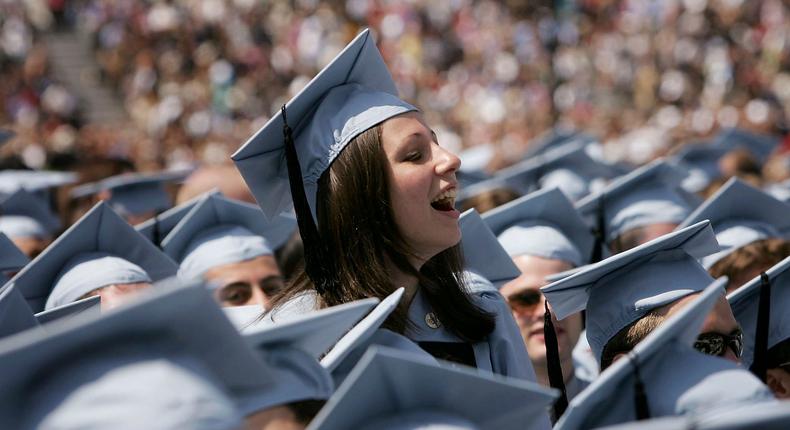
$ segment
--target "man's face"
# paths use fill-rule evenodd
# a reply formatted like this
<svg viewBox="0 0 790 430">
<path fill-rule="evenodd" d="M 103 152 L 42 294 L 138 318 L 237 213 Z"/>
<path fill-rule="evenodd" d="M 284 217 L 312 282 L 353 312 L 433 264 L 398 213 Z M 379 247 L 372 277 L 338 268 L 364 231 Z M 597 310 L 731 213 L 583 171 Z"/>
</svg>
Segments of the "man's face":
<svg viewBox="0 0 790 430">
<path fill-rule="evenodd" d="M 700 330 L 700 334 L 713 333 L 732 336 L 740 332 L 741 330 L 739 325 L 733 314 L 729 304 L 723 294 L 717 300 L 714 306 L 706 318 Z M 700 294 L 692 294 L 662 308 L 668 318 L 669 317 L 681 310 L 696 298 Z M 731 348 L 725 348 L 722 357 L 737 363 L 742 361 Z"/>
<path fill-rule="evenodd" d="M 543 329 L 545 299 L 539 289 L 546 284 L 545 277 L 549 275 L 571 269 L 572 265 L 564 261 L 525 255 L 514 257 L 513 261 L 522 272 L 521 276 L 503 286 L 501 292 L 508 301 L 528 351 L 531 360 L 536 367 L 546 367 L 546 350 Z M 583 326 L 581 314 L 575 314 L 559 322 L 552 316 L 557 335 L 560 357 L 561 361 L 569 360 L 573 349 L 581 333 Z"/>
<path fill-rule="evenodd" d="M 272 297 L 284 289 L 285 283 L 274 257 L 270 255 L 256 257 L 242 262 L 227 264 L 210 269 L 204 276 L 205 280 L 215 283 L 220 286 L 214 291 L 215 299 L 223 306 L 231 306 L 260 305 L 264 310 L 269 310 Z"/>
<path fill-rule="evenodd" d="M 115 284 L 97 289 L 81 297 L 80 299 L 95 296 L 99 296 L 101 309 L 104 311 L 115 308 L 129 301 L 142 291 L 151 287 L 151 283 L 142 282 L 141 283 L 119 284 Z"/>
</svg>

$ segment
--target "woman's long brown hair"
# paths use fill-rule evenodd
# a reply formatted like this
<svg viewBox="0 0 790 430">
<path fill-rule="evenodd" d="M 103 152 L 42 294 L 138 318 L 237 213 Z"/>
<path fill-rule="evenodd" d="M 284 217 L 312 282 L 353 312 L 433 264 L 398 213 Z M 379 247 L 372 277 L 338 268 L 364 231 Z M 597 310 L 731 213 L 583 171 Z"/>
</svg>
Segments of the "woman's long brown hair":
<svg viewBox="0 0 790 430">
<path fill-rule="evenodd" d="M 485 338 L 495 327 L 494 317 L 472 303 L 461 275 L 463 258 L 458 244 L 433 257 L 418 271 L 409 262 L 408 256 L 413 254 L 399 232 L 393 216 L 389 191 L 389 164 L 381 142 L 382 129 L 380 125 L 363 132 L 350 142 L 319 180 L 316 207 L 318 226 L 322 241 L 334 254 L 338 286 L 318 296 L 319 307 L 328 307 L 368 297 L 384 298 L 396 289 L 387 270 L 388 262 L 401 271 L 417 278 L 420 286 L 438 318 L 448 330 L 466 342 L 477 342 Z M 277 308 L 289 300 L 305 293 L 315 291 L 302 266 L 282 293 L 273 298 L 273 310 L 275 318 Z M 403 334 L 408 324 L 407 307 L 401 305 L 389 318 L 383 326 Z"/>
</svg>

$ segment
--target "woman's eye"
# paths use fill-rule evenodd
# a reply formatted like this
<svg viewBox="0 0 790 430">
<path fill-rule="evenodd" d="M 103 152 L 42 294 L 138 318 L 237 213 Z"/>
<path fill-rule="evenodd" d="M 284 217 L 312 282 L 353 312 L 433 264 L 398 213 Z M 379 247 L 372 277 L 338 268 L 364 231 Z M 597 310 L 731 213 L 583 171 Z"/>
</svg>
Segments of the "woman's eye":
<svg viewBox="0 0 790 430">
<path fill-rule="evenodd" d="M 222 288 L 219 292 L 219 301 L 225 305 L 235 306 L 244 305 L 248 303 L 252 296 L 251 287 L 248 285 L 234 284 Z"/>
<path fill-rule="evenodd" d="M 419 161 L 422 157 L 422 153 L 418 151 L 414 151 L 407 154 L 406 159 L 406 161 Z"/>
</svg>

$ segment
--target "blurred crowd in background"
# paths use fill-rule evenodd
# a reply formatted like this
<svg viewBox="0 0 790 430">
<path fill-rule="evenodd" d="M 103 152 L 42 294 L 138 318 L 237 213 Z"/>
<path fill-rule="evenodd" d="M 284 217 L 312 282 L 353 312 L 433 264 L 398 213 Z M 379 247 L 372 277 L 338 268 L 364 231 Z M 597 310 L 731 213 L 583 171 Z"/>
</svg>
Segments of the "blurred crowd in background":
<svg viewBox="0 0 790 430">
<path fill-rule="evenodd" d="M 18 137 L 0 150 L 4 167 L 71 169 L 93 162 L 107 166 L 107 174 L 227 163 L 229 155 L 257 130 L 279 106 L 289 99 L 363 27 L 372 27 L 403 98 L 422 108 L 443 145 L 457 151 L 483 144 L 495 150 L 485 167 L 490 172 L 516 162 L 539 136 L 558 126 L 572 127 L 598 137 L 608 160 L 642 164 L 681 145 L 707 139 L 725 127 L 737 127 L 785 137 L 790 96 L 790 5 L 780 0 L 475 1 L 299 0 L 290 1 L 222 0 L 116 1 L 110 0 L 4 0 L 0 4 L 0 124 L 13 129 Z M 77 29 L 91 39 L 103 83 L 113 88 L 129 117 L 123 124 L 88 124 L 83 117 L 79 97 L 53 75 L 42 33 Z M 772 182 L 790 177 L 782 147 L 769 163 Z"/>
</svg>

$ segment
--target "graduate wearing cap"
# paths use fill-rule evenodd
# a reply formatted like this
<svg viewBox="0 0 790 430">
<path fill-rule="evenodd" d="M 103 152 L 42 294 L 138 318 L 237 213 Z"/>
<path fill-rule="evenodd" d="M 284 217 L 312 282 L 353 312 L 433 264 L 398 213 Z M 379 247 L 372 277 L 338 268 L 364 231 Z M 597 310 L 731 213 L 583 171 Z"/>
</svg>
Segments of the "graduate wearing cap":
<svg viewBox="0 0 790 430">
<path fill-rule="evenodd" d="M 308 428 L 312 430 L 354 429 L 409 430 L 432 428 L 467 430 L 476 429 L 533 429 L 542 427 L 539 417 L 556 396 L 555 392 L 533 383 L 502 377 L 485 372 L 440 365 L 403 351 L 381 347 L 376 347 L 369 350 L 349 376 L 338 389 Z"/>
<path fill-rule="evenodd" d="M 670 311 L 667 320 L 650 334 L 631 351 L 622 355 L 583 392 L 572 401 L 567 412 L 556 425 L 556 430 L 584 429 L 667 416 L 690 415 L 763 402 L 775 402 L 767 388 L 749 372 L 730 361 L 699 352 L 693 345 L 699 341 L 697 333 L 711 311 L 723 297 L 723 282 L 717 281 L 707 287 L 684 307 Z"/>
<path fill-rule="evenodd" d="M 456 175 L 460 162 L 457 156 L 443 148 L 418 109 L 398 98 L 396 86 L 370 34 L 366 29 L 232 156 L 265 215 L 270 219 L 294 206 L 305 251 L 305 266 L 281 297 L 275 298 L 274 308 L 300 297 L 313 296 L 316 307 L 328 307 L 371 296 L 382 299 L 400 287 L 406 288 L 402 304 L 390 316 L 383 326 L 420 343 L 435 342 L 442 355 L 449 355 L 465 364 L 503 374 L 535 380 L 529 363 L 510 362 L 515 345 L 522 349 L 512 317 L 498 292 L 467 290 L 458 244 L 461 238 L 458 222 L 460 214 L 454 207 L 458 186 Z M 496 347 L 510 345 L 504 352 Z"/>
<path fill-rule="evenodd" d="M 160 286 L 128 306 L 102 314 L 82 315 L 42 329 L 31 329 L 0 343 L 0 363 L 7 371 L 0 375 L 1 386 L 0 424 L 3 428 L 26 429 L 68 428 L 237 429 L 243 422 L 243 410 L 273 386 L 275 379 L 272 371 L 246 343 L 215 304 L 202 284 Z"/>
<path fill-rule="evenodd" d="M 744 333 L 744 342 L 743 365 L 751 370 L 759 378 L 764 381 L 779 399 L 790 399 L 790 317 L 787 312 L 790 299 L 790 256 L 728 295 L 728 299 L 734 314 Z"/>
<path fill-rule="evenodd" d="M 150 287 L 153 282 L 175 275 L 179 267 L 171 259 L 138 233 L 104 203 L 100 202 L 56 240 L 8 282 L 21 292 L 34 312 L 47 310 L 95 295 L 101 296 L 102 308 L 111 308 L 120 304 L 139 291 Z"/>
<path fill-rule="evenodd" d="M 367 313 L 377 305 L 379 299 L 366 299 L 312 312 L 284 322 L 273 323 L 269 320 L 260 320 L 242 330 L 246 342 L 257 351 L 273 376 L 273 382 L 268 388 L 249 400 L 249 405 L 244 407 L 248 428 L 264 429 L 273 428 L 304 428 L 333 393 L 335 386 L 328 370 L 319 363 L 318 359 L 324 354 Z"/>
<path fill-rule="evenodd" d="M 482 217 L 521 272 L 520 276 L 501 287 L 500 292 L 506 297 L 518 326 L 540 383 L 549 385 L 546 341 L 544 335 L 545 300 L 539 288 L 547 284 L 546 276 L 566 271 L 587 263 L 592 251 L 594 239 L 589 229 L 566 196 L 556 187 L 535 192 L 486 213 Z M 583 330 L 582 316 L 580 312 L 560 321 L 552 320 L 556 332 L 562 373 L 568 399 L 574 397 L 586 384 L 575 377 L 572 352 Z"/>
<path fill-rule="evenodd" d="M 296 225 L 295 218 L 286 214 L 277 216 L 270 221 L 265 218 L 257 206 L 228 199 L 217 194 L 210 194 L 203 197 L 183 218 L 164 239 L 161 244 L 163 251 L 179 263 L 179 276 L 184 279 L 204 279 L 212 286 L 216 299 L 224 306 L 239 306 L 255 304 L 264 309 L 269 309 L 271 297 L 284 288 L 284 282 L 274 254 L 291 237 Z"/>
<path fill-rule="evenodd" d="M 596 262 L 606 255 L 605 251 L 616 253 L 624 251 L 673 231 L 689 214 L 693 208 L 696 198 L 684 191 L 680 186 L 684 173 L 663 160 L 657 160 L 609 183 L 604 189 L 580 200 L 575 206 L 585 219 L 592 224 L 598 243 L 594 249 L 596 253 L 590 262 Z M 609 249 L 601 248 L 605 244 Z"/>
<path fill-rule="evenodd" d="M 13 194 L 0 198 L 0 231 L 10 238 L 18 248 L 29 257 L 35 257 L 50 243 L 61 227 L 61 223 L 59 219 L 50 209 L 46 202 L 40 198 L 23 189 L 18 189 Z"/>
<path fill-rule="evenodd" d="M 154 174 L 127 173 L 110 177 L 97 182 L 81 185 L 71 190 L 71 198 L 77 198 L 92 197 L 99 200 L 107 201 L 107 204 L 128 222 L 134 225 L 146 220 L 168 209 L 172 206 L 171 198 L 165 187 L 165 183 L 183 180 L 189 172 L 178 171 L 180 172 L 165 172 Z"/>
<path fill-rule="evenodd" d="M 678 227 L 681 228 L 706 219 L 710 220 L 720 246 L 720 251 L 702 259 L 702 263 L 714 277 L 728 276 L 729 280 L 727 288 L 729 293 L 786 257 L 790 255 L 790 242 L 782 238 L 785 231 L 790 230 L 790 205 L 776 199 L 763 191 L 753 187 L 733 176 L 729 181 L 685 219 Z"/>
<path fill-rule="evenodd" d="M 559 320 L 582 310 L 586 310 L 586 336 L 592 350 L 602 369 L 606 369 L 619 356 L 627 353 L 667 318 L 668 313 L 687 305 L 694 295 L 710 284 L 714 280 L 696 260 L 717 251 L 718 247 L 709 222 L 703 221 L 583 268 L 577 272 L 541 289 Z M 706 352 L 738 362 L 742 347 L 742 332 L 723 296 L 716 304 L 702 327 L 698 347 Z"/>
</svg>

